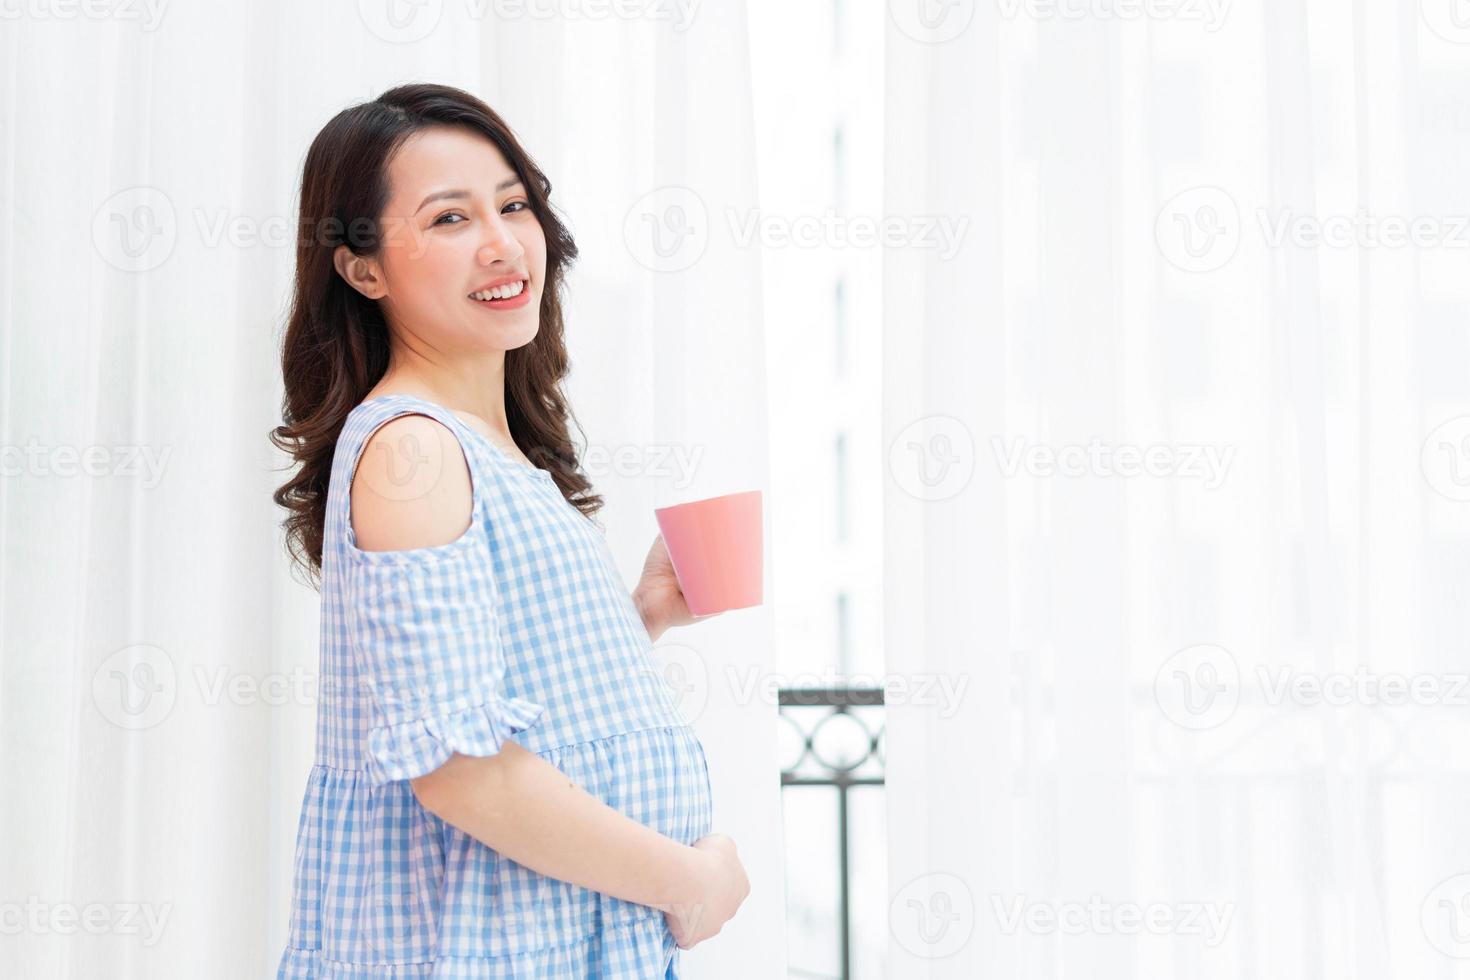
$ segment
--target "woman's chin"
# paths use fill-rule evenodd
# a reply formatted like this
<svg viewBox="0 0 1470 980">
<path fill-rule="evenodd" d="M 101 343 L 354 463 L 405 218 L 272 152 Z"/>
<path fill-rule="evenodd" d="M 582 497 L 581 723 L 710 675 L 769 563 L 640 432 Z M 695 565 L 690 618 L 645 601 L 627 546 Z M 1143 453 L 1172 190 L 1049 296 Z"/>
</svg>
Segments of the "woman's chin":
<svg viewBox="0 0 1470 980">
<path fill-rule="evenodd" d="M 474 335 L 490 350 L 510 350 L 525 346 L 532 342 L 538 332 L 539 325 L 536 316 L 514 319 L 506 318 L 508 322 L 493 324 L 487 329 L 482 323 Z"/>
</svg>

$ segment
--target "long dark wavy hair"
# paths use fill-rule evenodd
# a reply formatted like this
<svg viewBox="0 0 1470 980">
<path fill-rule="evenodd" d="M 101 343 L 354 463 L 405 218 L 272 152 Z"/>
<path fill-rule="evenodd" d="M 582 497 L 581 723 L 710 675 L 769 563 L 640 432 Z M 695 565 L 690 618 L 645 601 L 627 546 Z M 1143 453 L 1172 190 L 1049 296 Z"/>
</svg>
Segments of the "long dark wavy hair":
<svg viewBox="0 0 1470 980">
<path fill-rule="evenodd" d="M 283 522 L 288 552 L 314 585 L 319 584 L 329 479 L 336 443 L 347 416 L 383 376 L 389 364 L 389 331 L 378 302 L 363 295 L 341 278 L 334 265 L 333 250 L 344 243 L 359 257 L 379 253 L 382 212 L 389 198 L 388 163 L 410 134 L 430 126 L 455 125 L 492 140 L 521 179 L 546 240 L 546 260 L 538 331 L 530 343 L 506 352 L 504 369 L 506 412 L 511 434 L 525 456 L 551 473 L 563 496 L 590 519 L 604 504 L 579 469 L 568 429 L 574 418 L 560 384 L 569 371 L 561 298 L 562 279 L 577 255 L 576 244 L 550 203 L 551 183 L 499 115 L 479 99 L 459 89 L 437 84 L 411 84 L 391 88 L 374 100 L 347 108 L 330 120 L 311 143 L 303 167 L 293 301 L 282 340 L 283 424 L 271 430 L 269 440 L 301 466 L 272 496 L 288 513 Z"/>
</svg>

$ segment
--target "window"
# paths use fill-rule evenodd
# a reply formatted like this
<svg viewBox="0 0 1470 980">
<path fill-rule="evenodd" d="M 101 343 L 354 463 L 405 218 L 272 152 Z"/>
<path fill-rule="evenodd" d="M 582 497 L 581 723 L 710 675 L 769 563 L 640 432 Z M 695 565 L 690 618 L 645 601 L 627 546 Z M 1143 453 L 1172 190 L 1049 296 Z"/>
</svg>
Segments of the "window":
<svg viewBox="0 0 1470 980">
<path fill-rule="evenodd" d="M 883 472 L 881 409 L 881 253 L 875 245 L 856 245 L 841 231 L 854 219 L 877 220 L 882 199 L 884 4 L 788 4 L 775 0 L 749 0 L 760 212 L 765 220 L 819 229 L 820 241 L 763 245 L 762 278 L 767 323 L 772 329 L 768 361 L 773 484 L 784 489 L 781 508 L 771 511 L 778 672 L 784 677 L 807 680 L 782 690 L 780 711 L 790 977 L 869 979 L 883 976 L 887 936 L 886 819 L 881 750 L 884 710 L 881 687 L 871 686 L 885 666 L 881 612 Z"/>
<path fill-rule="evenodd" d="M 848 511 L 849 488 L 850 476 L 848 471 L 847 448 L 847 438 L 845 432 L 838 432 L 834 442 L 834 512 L 836 520 L 836 539 L 839 546 L 849 544 L 848 528 L 849 524 Z"/>
<path fill-rule="evenodd" d="M 835 281 L 833 301 L 834 342 L 833 356 L 835 365 L 835 375 L 840 381 L 847 376 L 847 357 L 846 289 L 844 280 L 840 277 Z"/>
</svg>

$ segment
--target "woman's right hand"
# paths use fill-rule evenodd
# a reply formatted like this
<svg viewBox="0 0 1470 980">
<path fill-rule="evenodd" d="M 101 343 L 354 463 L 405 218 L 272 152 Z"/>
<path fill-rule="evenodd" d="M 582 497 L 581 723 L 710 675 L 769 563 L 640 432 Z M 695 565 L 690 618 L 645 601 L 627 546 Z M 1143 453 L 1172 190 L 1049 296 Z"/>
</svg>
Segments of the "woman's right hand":
<svg viewBox="0 0 1470 980">
<path fill-rule="evenodd" d="M 723 926 L 736 912 L 750 891 L 749 881 L 738 857 L 735 842 L 725 834 L 710 834 L 692 844 L 698 869 L 689 902 L 677 903 L 665 913 L 666 921 L 680 949 L 688 949 L 720 932 Z"/>
</svg>

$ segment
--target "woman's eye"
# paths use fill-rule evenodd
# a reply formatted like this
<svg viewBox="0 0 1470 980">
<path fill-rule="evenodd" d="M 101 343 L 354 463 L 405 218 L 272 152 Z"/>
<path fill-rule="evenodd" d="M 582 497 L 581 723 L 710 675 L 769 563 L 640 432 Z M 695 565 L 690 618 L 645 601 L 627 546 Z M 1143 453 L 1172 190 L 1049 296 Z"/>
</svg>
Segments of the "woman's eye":
<svg viewBox="0 0 1470 980">
<path fill-rule="evenodd" d="M 448 212 L 435 219 L 433 225 L 450 224 L 458 223 L 468 219 L 457 212 Z M 510 211 L 514 213 L 519 210 L 525 210 L 529 208 L 528 203 L 523 201 L 514 201 L 507 204 L 502 212 Z M 460 221 L 450 222 L 445 220 L 452 217 L 460 219 Z"/>
</svg>

